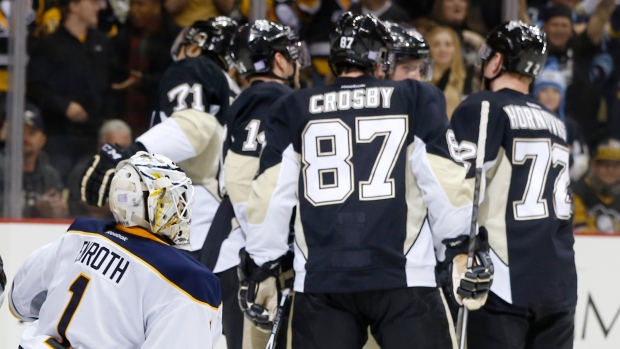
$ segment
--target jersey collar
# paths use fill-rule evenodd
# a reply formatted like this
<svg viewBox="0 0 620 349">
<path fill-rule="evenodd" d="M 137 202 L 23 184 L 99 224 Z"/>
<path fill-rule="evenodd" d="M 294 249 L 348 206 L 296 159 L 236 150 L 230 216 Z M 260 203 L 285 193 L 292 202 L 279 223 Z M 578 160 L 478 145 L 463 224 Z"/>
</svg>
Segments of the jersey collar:
<svg viewBox="0 0 620 349">
<path fill-rule="evenodd" d="M 139 227 L 126 227 L 118 223 L 117 222 L 116 227 L 116 228 L 121 231 L 132 235 L 138 236 L 158 242 L 169 246 L 170 244 L 161 239 L 156 235 L 147 231 L 146 229 Z"/>
</svg>

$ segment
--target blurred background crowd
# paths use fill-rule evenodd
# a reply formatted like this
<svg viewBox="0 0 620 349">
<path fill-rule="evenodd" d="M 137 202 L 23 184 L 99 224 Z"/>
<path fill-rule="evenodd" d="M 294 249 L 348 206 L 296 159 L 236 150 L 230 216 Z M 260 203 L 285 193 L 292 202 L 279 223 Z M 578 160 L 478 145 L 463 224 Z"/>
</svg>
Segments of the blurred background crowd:
<svg viewBox="0 0 620 349">
<path fill-rule="evenodd" d="M 87 163 L 103 143 L 115 143 L 126 147 L 149 127 L 152 112 L 158 104 L 158 88 L 161 76 L 172 62 L 170 49 L 179 32 L 196 21 L 219 15 L 229 16 L 241 24 L 248 22 L 253 0 L 27 0 L 27 39 L 26 100 L 23 142 L 23 198 L 21 204 L 23 218 L 70 218 L 82 215 L 104 217 L 110 210 L 87 207 L 80 202 L 80 182 Z M 576 230 L 607 232 L 620 232 L 620 80 L 620 0 L 514 0 L 519 19 L 540 26 L 547 34 L 549 54 L 546 64 L 531 87 L 532 95 L 559 116 L 567 125 L 572 158 L 570 171 L 574 200 Z M 303 72 L 303 86 L 327 85 L 333 79 L 327 61 L 331 28 L 342 12 L 372 13 L 378 17 L 414 28 L 421 33 L 430 46 L 430 56 L 434 63 L 431 83 L 443 91 L 446 97 L 448 118 L 463 99 L 482 88 L 475 60 L 487 32 L 502 21 L 506 1 L 490 0 L 265 0 L 267 18 L 294 27 L 308 46 L 313 64 Z M 8 83 L 7 64 L 12 0 L 0 0 L 0 103 L 5 104 Z M 0 191 L 4 188 L 5 173 L 6 107 L 0 104 Z"/>
</svg>

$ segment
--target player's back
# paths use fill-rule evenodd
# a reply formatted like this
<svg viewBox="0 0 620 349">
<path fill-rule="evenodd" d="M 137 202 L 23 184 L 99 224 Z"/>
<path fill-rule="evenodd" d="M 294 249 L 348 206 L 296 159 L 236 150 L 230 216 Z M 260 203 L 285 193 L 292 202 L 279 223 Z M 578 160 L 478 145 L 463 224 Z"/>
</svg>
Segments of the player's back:
<svg viewBox="0 0 620 349">
<path fill-rule="evenodd" d="M 172 64 L 165 72 L 160 82 L 159 93 L 159 109 L 155 111 L 151 122 L 151 126 L 155 125 L 175 112 L 187 109 L 191 109 L 215 115 L 220 123 L 224 124 L 224 117 L 231 100 L 234 96 L 230 91 L 228 79 L 223 71 L 211 60 L 201 55 L 201 56 L 183 59 Z"/>
<path fill-rule="evenodd" d="M 412 81 L 397 82 L 382 80 L 369 76 L 355 78 L 341 77 L 332 85 L 297 92 L 285 99 L 279 110 L 295 110 L 284 123 L 290 124 L 292 148 L 301 158 L 298 186 L 299 200 L 295 230 L 297 243 L 296 260 L 296 290 L 308 292 L 347 292 L 413 286 L 435 286 L 434 273 L 435 260 L 427 214 L 426 199 L 445 195 L 430 188 L 443 190 L 432 176 L 432 162 L 439 163 L 445 161 L 460 169 L 449 157 L 446 144 L 446 134 L 449 125 L 445 116 L 445 104 L 440 91 L 430 85 Z M 427 197 L 423 198 L 422 190 L 427 191 Z"/>
<path fill-rule="evenodd" d="M 452 126 L 463 149 L 468 148 L 466 142 L 477 143 L 482 101 L 490 102 L 485 153 L 486 186 L 479 212 L 479 223 L 487 228 L 495 267 L 495 275 L 492 291 L 510 303 L 523 306 L 552 305 L 574 305 L 576 293 L 576 275 L 574 263 L 571 205 L 569 190 L 569 151 L 566 142 L 566 127 L 560 119 L 530 96 L 508 89 L 495 92 L 485 91 L 472 95 L 459 106 L 452 119 Z M 468 177 L 474 176 L 473 156 L 463 158 L 470 161 Z"/>
<path fill-rule="evenodd" d="M 50 337 L 66 339 L 73 348 L 107 348 L 172 347 L 196 348 L 207 346 L 214 341 L 209 330 L 187 335 L 188 328 L 207 328 L 213 326 L 214 336 L 218 333 L 221 298 L 219 282 L 213 274 L 185 253 L 166 244 L 150 233 L 140 228 L 125 228 L 112 221 L 77 219 L 62 239 L 38 251 L 37 259 L 29 260 L 16 276 L 11 299 L 11 310 L 21 318 L 37 321 L 24 332 L 21 345 L 24 349 L 44 347 L 46 342 L 52 347 L 57 347 Z M 41 273 L 40 278 L 33 277 L 33 273 Z M 175 324 L 175 319 L 184 322 Z"/>
</svg>

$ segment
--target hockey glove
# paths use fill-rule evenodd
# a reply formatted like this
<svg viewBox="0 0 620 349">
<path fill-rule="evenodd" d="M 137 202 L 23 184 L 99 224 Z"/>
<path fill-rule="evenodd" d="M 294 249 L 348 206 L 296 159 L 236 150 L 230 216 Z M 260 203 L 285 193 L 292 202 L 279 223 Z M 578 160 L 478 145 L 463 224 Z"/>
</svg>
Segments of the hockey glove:
<svg viewBox="0 0 620 349">
<path fill-rule="evenodd" d="M 102 207 L 107 201 L 111 182 L 115 172 L 116 165 L 123 160 L 127 159 L 132 155 L 141 150 L 146 150 L 141 143 L 135 143 L 127 149 L 123 149 L 119 146 L 106 143 L 102 147 L 99 153 L 94 156 L 82 178 L 81 187 L 81 195 L 82 201 L 86 202 L 88 205 Z"/>
<path fill-rule="evenodd" d="M 238 273 L 240 284 L 238 296 L 240 308 L 244 312 L 246 317 L 260 330 L 266 332 L 270 332 L 273 326 L 273 321 L 277 311 L 280 288 L 278 277 L 280 273 L 280 260 L 267 262 L 260 267 L 256 265 L 248 253 L 243 248 L 240 252 L 241 261 L 238 267 Z"/>
<path fill-rule="evenodd" d="M 476 310 L 482 307 L 486 302 L 493 280 L 494 269 L 492 261 L 489 255 L 488 235 L 485 228 L 481 227 L 476 238 L 476 244 L 472 267 L 467 269 L 467 261 L 468 257 L 466 252 L 468 244 L 469 237 L 465 236 L 454 239 L 443 240 L 443 242 L 447 247 L 446 257 L 452 260 L 448 267 L 448 279 L 449 287 L 452 291 L 455 299 L 459 305 L 464 306 L 469 310 Z"/>
<path fill-rule="evenodd" d="M 0 259 L 0 305 L 1 307 L 4 297 L 4 291 L 6 284 L 7 281 L 6 276 L 3 269 L 3 262 L 1 256 Z"/>
</svg>

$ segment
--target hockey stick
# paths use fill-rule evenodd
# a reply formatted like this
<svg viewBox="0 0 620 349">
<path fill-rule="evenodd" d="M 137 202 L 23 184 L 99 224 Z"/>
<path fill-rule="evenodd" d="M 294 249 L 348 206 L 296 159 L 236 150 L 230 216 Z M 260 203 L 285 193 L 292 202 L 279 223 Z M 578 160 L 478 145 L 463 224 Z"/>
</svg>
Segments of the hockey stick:
<svg viewBox="0 0 620 349">
<path fill-rule="evenodd" d="M 480 187 L 485 154 L 489 108 L 489 101 L 483 101 L 481 107 L 480 122 L 476 158 L 475 180 L 470 231 L 470 236 L 468 250 L 467 269 L 472 268 L 475 250 L 476 228 L 477 224 L 479 203 Z M 457 326 L 459 342 L 459 349 L 465 349 L 468 315 L 468 309 L 463 305 L 459 310 L 457 321 Z"/>
<path fill-rule="evenodd" d="M 275 349 L 277 335 L 281 326 L 282 317 L 286 308 L 287 304 L 286 304 L 289 298 L 290 290 L 289 288 L 284 288 L 282 292 L 280 303 L 278 306 L 276 316 L 275 315 L 273 326 L 265 349 Z"/>
</svg>

